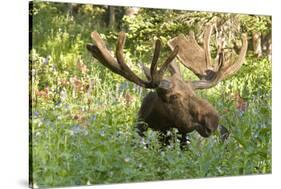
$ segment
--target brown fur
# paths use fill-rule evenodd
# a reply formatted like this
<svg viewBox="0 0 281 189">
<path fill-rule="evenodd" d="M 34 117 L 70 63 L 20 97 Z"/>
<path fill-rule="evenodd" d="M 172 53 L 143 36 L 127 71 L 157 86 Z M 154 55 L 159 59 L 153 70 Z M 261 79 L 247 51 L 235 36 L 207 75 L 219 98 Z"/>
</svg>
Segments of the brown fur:
<svg viewBox="0 0 281 189">
<path fill-rule="evenodd" d="M 156 89 L 156 91 L 148 93 L 143 100 L 141 107 L 138 114 L 138 121 L 137 128 L 140 135 L 144 137 L 144 131 L 146 131 L 148 127 L 155 130 L 165 133 L 172 128 L 177 128 L 180 133 L 185 137 L 187 133 L 191 132 L 195 130 L 203 137 L 208 137 L 217 129 L 219 120 L 219 116 L 217 112 L 211 104 L 204 100 L 198 97 L 194 92 L 189 82 L 184 82 L 176 73 L 170 78 L 165 80 L 171 83 L 171 87 L 167 90 L 159 88 Z"/>
</svg>

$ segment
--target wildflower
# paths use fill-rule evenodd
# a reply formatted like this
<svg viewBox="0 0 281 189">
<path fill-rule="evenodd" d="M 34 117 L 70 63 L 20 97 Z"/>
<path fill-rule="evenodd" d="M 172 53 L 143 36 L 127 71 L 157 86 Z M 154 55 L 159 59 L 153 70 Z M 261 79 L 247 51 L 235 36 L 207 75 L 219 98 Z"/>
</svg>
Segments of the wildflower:
<svg viewBox="0 0 281 189">
<path fill-rule="evenodd" d="M 95 121 L 97 116 L 96 115 L 92 115 L 94 116 L 91 116 L 91 121 L 95 122 L 93 121 Z"/>
<path fill-rule="evenodd" d="M 35 131 L 35 136 L 40 136 L 41 134 L 38 130 L 36 133 Z"/>
<path fill-rule="evenodd" d="M 43 121 L 41 119 L 38 124 L 38 127 L 41 127 L 43 123 Z"/>
<path fill-rule="evenodd" d="M 134 84 L 133 89 L 133 91 L 139 95 L 143 94 L 142 93 L 142 89 L 144 89 L 138 85 Z"/>
<path fill-rule="evenodd" d="M 66 100 L 67 96 L 67 93 L 65 89 L 64 89 L 60 92 L 60 96 L 62 101 Z"/>
<path fill-rule="evenodd" d="M 73 133 L 73 134 L 77 134 L 77 133 L 81 132 L 81 127 L 78 125 L 74 125 L 76 126 L 73 126 L 71 130 Z"/>
<path fill-rule="evenodd" d="M 235 106 L 236 108 L 239 112 L 240 116 L 242 116 L 247 109 L 248 107 L 248 103 L 245 99 L 241 97 L 239 92 L 237 92 L 235 93 L 233 98 L 235 102 Z"/>
<path fill-rule="evenodd" d="M 123 160 L 127 163 L 130 161 L 130 157 L 127 157 Z"/>
<path fill-rule="evenodd" d="M 186 143 L 189 144 L 191 143 L 191 141 L 189 137 L 188 136 L 184 137 L 186 138 Z"/>
<path fill-rule="evenodd" d="M 74 89 L 74 91 L 76 91 L 77 92 L 82 90 L 83 88 L 82 81 L 80 80 L 75 76 L 70 78 L 70 82 L 72 85 Z"/>
<path fill-rule="evenodd" d="M 71 128 L 70 133 L 70 135 L 81 134 L 88 135 L 88 133 L 87 129 L 84 128 L 79 125 L 75 125 Z"/>
<path fill-rule="evenodd" d="M 49 60 L 47 56 L 45 59 L 44 57 L 43 64 L 48 64 L 49 62 Z"/>
<path fill-rule="evenodd" d="M 134 97 L 127 92 L 125 92 L 124 96 L 126 104 L 128 105 L 134 101 Z"/>
<path fill-rule="evenodd" d="M 64 86 L 68 86 L 69 82 L 67 79 L 61 78 L 63 79 L 59 79 L 58 81 L 58 85 Z"/>
<path fill-rule="evenodd" d="M 51 69 L 51 70 L 56 76 L 58 74 L 56 69 L 57 69 L 56 65 L 52 64 Z"/>
<path fill-rule="evenodd" d="M 44 99 L 48 99 L 50 94 L 50 92 L 49 87 L 46 87 L 42 90 L 36 90 L 35 92 L 36 96 L 43 97 Z"/>
<path fill-rule="evenodd" d="M 99 135 L 100 133 L 100 136 L 104 137 L 102 136 L 105 136 L 105 132 L 103 131 L 104 130 L 100 131 Z"/>
<path fill-rule="evenodd" d="M 143 163 L 139 163 L 138 166 L 138 168 L 142 168 L 143 165 L 141 164 Z"/>
<path fill-rule="evenodd" d="M 77 65 L 78 71 L 79 69 L 82 73 L 83 74 L 87 73 L 88 69 L 86 65 L 85 65 L 81 59 L 78 59 L 77 61 Z"/>
<path fill-rule="evenodd" d="M 167 131 L 167 136 L 172 136 L 172 132 L 171 131 Z"/>
<path fill-rule="evenodd" d="M 46 126 L 54 126 L 54 123 L 47 118 L 44 120 Z"/>
<path fill-rule="evenodd" d="M 146 145 L 147 144 L 144 139 L 145 138 L 141 138 L 141 144 Z"/>
<path fill-rule="evenodd" d="M 69 110 L 70 108 L 69 104 L 66 104 L 62 107 L 66 110 Z"/>
<path fill-rule="evenodd" d="M 35 116 L 33 117 L 38 117 L 39 115 L 39 114 L 36 110 L 33 115 Z"/>
<path fill-rule="evenodd" d="M 88 135 L 88 130 L 84 129 L 83 132 L 84 130 L 84 135 Z"/>
<path fill-rule="evenodd" d="M 119 90 L 118 88 L 119 93 L 121 93 L 129 88 L 129 83 L 125 81 L 126 82 L 124 82 L 119 85 Z"/>
</svg>

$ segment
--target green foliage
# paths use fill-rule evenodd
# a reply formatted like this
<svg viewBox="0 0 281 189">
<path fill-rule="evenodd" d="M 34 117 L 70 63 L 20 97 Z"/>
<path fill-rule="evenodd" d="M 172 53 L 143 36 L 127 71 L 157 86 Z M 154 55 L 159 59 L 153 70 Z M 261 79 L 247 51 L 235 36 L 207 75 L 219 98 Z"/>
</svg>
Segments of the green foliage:
<svg viewBox="0 0 281 189">
<path fill-rule="evenodd" d="M 145 94 L 142 89 L 106 69 L 90 56 L 85 47 L 91 40 L 89 34 L 94 30 L 99 31 L 104 39 L 109 42 L 109 48 L 114 49 L 116 41 L 117 32 L 105 28 L 105 8 L 101 6 L 95 6 L 83 5 L 76 14 L 69 13 L 69 4 L 35 2 L 33 11 L 32 46 L 30 53 L 30 91 L 31 101 L 30 130 L 32 150 L 32 175 L 34 183 L 40 187 L 55 186 L 83 185 L 107 183 L 134 182 L 157 180 L 177 179 L 271 173 L 271 66 L 266 57 L 257 58 L 248 53 L 246 61 L 237 75 L 221 83 L 215 88 L 198 93 L 213 104 L 221 115 L 221 124 L 228 128 L 231 134 L 226 142 L 222 143 L 218 132 L 209 138 L 202 138 L 195 132 L 190 134 L 191 142 L 186 150 L 180 150 L 179 142 L 174 138 L 171 145 L 163 149 L 158 141 L 158 133 L 149 129 L 146 139 L 141 139 L 137 134 L 134 127 L 141 100 Z M 125 57 L 129 65 L 136 73 L 141 74 L 137 62 L 148 62 L 151 58 L 153 44 L 156 37 L 160 38 L 164 44 L 172 37 L 180 33 L 186 33 L 190 30 L 199 31 L 202 24 L 212 20 L 216 15 L 227 20 L 230 15 L 208 13 L 142 9 L 135 17 L 125 17 L 119 21 L 128 33 L 128 40 L 126 44 Z M 249 104 L 245 111 L 238 110 L 235 106 L 235 100 L 230 96 L 238 90 Z M 161 58 L 163 59 L 169 48 L 165 46 Z M 184 77 L 191 77 L 190 72 L 184 71 Z M 245 27 L 256 27 L 245 21 Z M 200 40 L 200 31 L 197 36 Z M 177 135 L 175 130 L 172 135 Z"/>
<path fill-rule="evenodd" d="M 248 99 L 268 97 L 271 97 L 271 91 L 272 93 L 271 85 L 271 81 L 272 77 L 271 72 L 271 63 L 265 58 L 256 58 L 252 56 L 254 55 L 248 55 L 247 59 L 244 63 L 241 69 L 231 80 L 225 80 L 221 86 L 221 90 L 225 91 L 227 93 L 232 93 L 236 91 L 240 91 L 240 95 Z"/>
<path fill-rule="evenodd" d="M 242 27 L 246 30 L 246 32 L 252 33 L 253 32 L 260 32 L 266 34 L 271 33 L 271 26 L 272 22 L 271 17 L 261 16 L 253 16 L 241 15 L 241 23 Z"/>
</svg>

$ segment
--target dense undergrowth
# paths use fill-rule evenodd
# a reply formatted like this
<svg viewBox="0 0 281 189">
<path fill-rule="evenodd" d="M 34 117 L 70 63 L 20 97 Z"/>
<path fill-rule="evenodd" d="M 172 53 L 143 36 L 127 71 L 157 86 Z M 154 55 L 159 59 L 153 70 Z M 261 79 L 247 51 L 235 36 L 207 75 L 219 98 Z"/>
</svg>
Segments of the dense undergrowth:
<svg viewBox="0 0 281 189">
<path fill-rule="evenodd" d="M 31 177 L 35 186 L 61 186 L 144 181 L 242 175 L 271 173 L 271 64 L 266 57 L 257 58 L 249 52 L 246 61 L 237 75 L 221 83 L 216 87 L 207 91 L 200 91 L 198 94 L 207 99 L 217 108 L 221 115 L 221 124 L 228 128 L 231 133 L 227 141 L 222 142 L 218 132 L 208 138 L 202 138 L 195 132 L 189 135 L 191 142 L 186 150 L 181 150 L 175 136 L 170 146 L 162 148 L 157 139 L 158 133 L 150 130 L 144 140 L 137 135 L 135 128 L 137 113 L 143 97 L 148 91 L 137 86 L 112 73 L 94 60 L 86 50 L 85 45 L 91 41 L 90 32 L 94 30 L 100 31 L 105 39 L 108 35 L 109 46 L 113 49 L 115 45 L 116 33 L 109 30 L 100 21 L 104 12 L 103 7 L 84 6 L 79 13 L 72 15 L 65 4 L 47 3 L 35 3 L 33 7 L 32 42 L 30 53 L 30 139 Z M 146 61 L 143 54 L 137 54 L 126 47 L 125 52 L 126 58 L 134 71 L 141 75 L 141 71 L 136 60 L 143 57 L 142 61 Z M 238 92 L 247 104 L 246 108 L 240 108 L 237 99 L 232 95 Z M 128 46 L 132 46 L 133 41 L 129 35 Z M 124 25 L 131 24 L 128 19 L 123 21 Z M 184 69 L 184 73 L 187 78 L 190 73 Z M 145 56 L 152 56 L 148 51 Z M 172 135 L 177 135 L 175 130 Z"/>
</svg>

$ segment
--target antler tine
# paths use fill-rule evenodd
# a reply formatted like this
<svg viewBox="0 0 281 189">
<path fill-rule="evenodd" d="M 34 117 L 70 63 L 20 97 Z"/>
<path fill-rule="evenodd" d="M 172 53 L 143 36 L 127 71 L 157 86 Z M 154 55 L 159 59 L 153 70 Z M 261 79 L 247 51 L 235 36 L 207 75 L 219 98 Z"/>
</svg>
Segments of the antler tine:
<svg viewBox="0 0 281 189">
<path fill-rule="evenodd" d="M 158 38 L 155 43 L 155 48 L 153 57 L 150 69 L 150 74 L 152 82 L 155 80 L 155 75 L 157 71 L 157 63 L 159 58 L 161 46 L 161 42 Z"/>
<path fill-rule="evenodd" d="M 92 39 L 95 41 L 96 45 L 90 44 L 87 45 L 87 48 L 92 54 L 101 63 L 112 71 L 122 76 L 128 80 L 140 86 L 147 88 L 155 88 L 158 86 L 159 82 L 168 66 L 176 56 L 178 52 L 178 47 L 176 47 L 167 59 L 162 66 L 158 72 L 157 69 L 157 64 L 159 57 L 161 45 L 160 40 L 156 40 L 154 53 L 150 69 L 151 79 L 146 75 L 149 81 L 143 80 L 134 73 L 128 66 L 125 62 L 125 59 L 123 55 L 123 51 L 125 43 L 126 37 L 125 32 L 120 32 L 118 38 L 116 50 L 116 60 L 112 55 L 106 47 L 105 43 L 97 32 L 92 32 L 91 35 Z"/>
<path fill-rule="evenodd" d="M 107 67 L 114 72 L 118 74 L 121 74 L 121 70 L 119 65 L 117 64 L 115 59 L 113 58 L 111 54 L 107 49 L 104 42 L 101 38 L 99 34 L 96 32 L 92 32 L 91 35 L 92 39 L 95 41 L 96 45 L 90 44 L 87 45 L 87 49 L 91 52 L 93 56 L 99 60 L 103 65 Z"/>
<path fill-rule="evenodd" d="M 160 40 L 158 39 L 155 44 L 154 56 L 153 57 L 150 69 L 149 69 L 143 64 L 142 63 L 142 68 L 145 74 L 147 79 L 152 80 L 150 81 L 154 84 L 152 85 L 157 85 L 162 78 L 165 72 L 169 66 L 176 57 L 179 50 L 179 48 L 177 45 L 160 68 L 158 72 L 157 69 L 157 63 L 159 58 L 161 45 Z M 175 72 L 179 70 L 174 70 Z"/>
<path fill-rule="evenodd" d="M 179 48 L 177 45 L 163 64 L 160 69 L 158 73 L 159 74 L 159 78 L 162 78 L 164 74 L 164 73 L 168 67 L 170 63 L 174 60 L 178 53 L 179 49 Z"/>
<path fill-rule="evenodd" d="M 221 79 L 222 80 L 228 77 L 229 77 L 238 71 L 241 67 L 245 58 L 247 50 L 248 44 L 247 38 L 247 34 L 242 34 L 242 45 L 238 58 L 235 62 L 236 63 L 225 65 L 223 68 L 223 73 L 224 73 Z"/>
<path fill-rule="evenodd" d="M 119 70 L 120 70 L 120 68 L 118 64 L 116 64 L 116 62 L 114 58 L 113 58 L 111 54 L 106 47 L 104 42 L 100 36 L 97 32 L 92 32 L 91 36 L 92 38 L 96 43 L 97 47 L 99 50 L 101 54 L 108 63 L 111 66 Z"/>
<path fill-rule="evenodd" d="M 217 82 L 219 82 L 227 77 L 229 77 L 238 71 L 241 67 L 245 58 L 247 50 L 248 43 L 247 40 L 247 36 L 248 35 L 244 34 L 242 36 L 242 42 L 243 44 L 241 49 L 239 55 L 238 59 L 236 60 L 234 64 L 224 64 L 224 54 L 222 50 L 219 54 L 218 67 L 218 69 L 214 76 L 213 75 L 212 79 L 208 80 L 192 81 L 191 83 L 193 88 L 196 89 L 205 89 L 213 87 L 219 83 Z"/>
<path fill-rule="evenodd" d="M 218 63 L 219 65 L 218 70 L 212 78 L 211 80 L 203 80 L 195 81 L 191 81 L 191 86 L 192 84 L 193 89 L 206 89 L 211 88 L 218 84 L 222 77 L 223 73 L 222 69 L 224 64 L 224 55 L 222 51 L 220 54 L 219 52 L 219 58 Z"/>
<path fill-rule="evenodd" d="M 126 36 L 124 32 L 120 32 L 118 38 L 117 46 L 116 51 L 117 62 L 118 62 L 120 66 L 122 71 L 120 75 L 121 75 L 130 81 L 131 81 L 141 86 L 146 87 L 150 84 L 148 82 L 141 79 L 129 68 L 125 62 L 125 60 L 123 56 L 123 50 L 126 38 Z"/>
<path fill-rule="evenodd" d="M 206 69 L 210 68 L 211 66 L 211 61 L 210 46 L 210 38 L 212 33 L 213 27 L 214 26 L 210 24 L 206 26 L 204 32 L 204 42 L 203 46 L 205 51 L 206 61 Z"/>
<path fill-rule="evenodd" d="M 163 76 L 164 73 L 168 66 L 176 56 L 178 52 L 178 47 L 175 48 L 167 59 L 162 66 L 158 72 L 157 69 L 157 63 L 159 58 L 161 45 L 160 40 L 157 40 L 155 44 L 155 48 L 153 57 L 150 69 L 151 76 L 151 80 L 148 82 L 141 79 L 129 68 L 125 62 L 123 55 L 123 50 L 125 42 L 125 34 L 124 32 L 120 32 L 117 45 L 116 54 L 117 60 L 121 68 L 124 72 L 122 72 L 122 76 L 131 81 L 141 86 L 148 88 L 155 88 L 157 85 L 159 81 Z"/>
<path fill-rule="evenodd" d="M 134 74 L 131 70 L 125 63 L 123 55 L 123 49 L 125 42 L 125 34 L 124 32 L 120 32 L 118 39 L 117 47 L 116 52 L 117 62 L 116 60 L 111 54 L 106 47 L 105 43 L 97 32 L 92 32 L 91 35 L 92 39 L 95 41 L 96 45 L 90 44 L 87 45 L 87 49 L 91 52 L 94 57 L 98 59 L 100 63 L 101 63 L 115 73 L 116 73 L 122 76 L 128 80 L 133 82 L 143 87 L 148 88 L 152 88 L 151 84 L 150 82 L 141 80 L 138 76 Z"/>
<path fill-rule="evenodd" d="M 179 50 L 178 55 L 177 55 L 181 63 L 190 70 L 197 76 L 201 79 L 205 77 L 206 76 L 205 72 L 209 64 L 205 62 L 208 60 L 210 63 L 211 61 L 207 59 L 206 61 L 206 54 L 205 49 L 200 46 L 197 42 L 195 38 L 194 32 L 190 31 L 188 36 L 180 35 L 168 41 L 168 43 L 169 47 L 173 50 L 176 46 L 179 46 Z M 208 42 L 209 38 L 207 33 L 206 31 L 204 35 L 206 39 L 204 42 L 205 45 L 208 50 L 208 46 L 206 43 Z M 210 34 L 212 32 L 208 30 L 207 30 Z"/>
<path fill-rule="evenodd" d="M 179 64 L 174 61 L 172 61 L 170 65 L 169 63 L 168 69 L 171 74 L 172 75 L 176 74 L 179 78 L 183 78 L 182 77 L 180 70 Z"/>
</svg>

